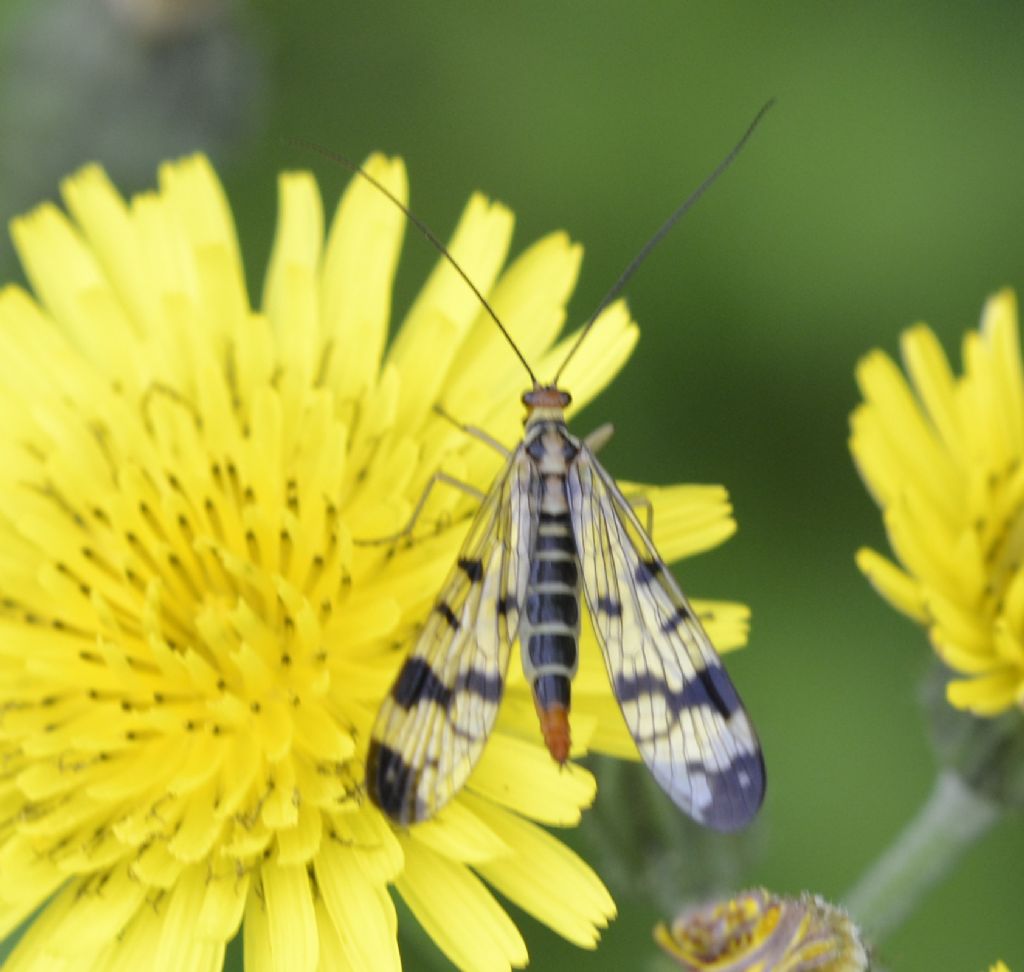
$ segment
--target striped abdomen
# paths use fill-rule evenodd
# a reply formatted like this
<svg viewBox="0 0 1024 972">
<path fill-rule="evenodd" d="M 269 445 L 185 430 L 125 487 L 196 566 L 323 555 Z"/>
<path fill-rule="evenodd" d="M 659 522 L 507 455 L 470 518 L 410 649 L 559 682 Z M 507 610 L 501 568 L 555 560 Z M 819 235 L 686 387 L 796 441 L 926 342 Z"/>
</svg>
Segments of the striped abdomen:
<svg viewBox="0 0 1024 972">
<path fill-rule="evenodd" d="M 519 630 L 524 673 L 531 684 L 545 742 L 553 758 L 561 764 L 567 760 L 570 747 L 568 715 L 570 707 L 570 684 L 578 666 L 578 643 L 580 628 L 580 574 L 578 557 L 568 509 L 565 484 L 567 463 L 576 452 L 572 442 L 560 429 L 548 429 L 527 447 L 537 463 L 543 482 L 536 540 L 531 555 L 525 606 Z"/>
</svg>

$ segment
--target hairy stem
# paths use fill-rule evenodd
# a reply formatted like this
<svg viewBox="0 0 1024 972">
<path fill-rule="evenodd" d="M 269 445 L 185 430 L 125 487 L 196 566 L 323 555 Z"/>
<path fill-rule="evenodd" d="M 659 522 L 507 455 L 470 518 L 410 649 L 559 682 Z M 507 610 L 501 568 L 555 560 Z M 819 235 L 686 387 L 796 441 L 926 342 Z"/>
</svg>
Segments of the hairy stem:
<svg viewBox="0 0 1024 972">
<path fill-rule="evenodd" d="M 940 773 L 930 794 L 915 817 L 881 856 L 874 862 L 845 896 L 844 904 L 869 940 L 878 943 L 902 924 L 932 887 L 950 872 L 962 853 L 983 836 L 1001 816 L 1001 807 L 970 788 L 953 772 Z"/>
</svg>

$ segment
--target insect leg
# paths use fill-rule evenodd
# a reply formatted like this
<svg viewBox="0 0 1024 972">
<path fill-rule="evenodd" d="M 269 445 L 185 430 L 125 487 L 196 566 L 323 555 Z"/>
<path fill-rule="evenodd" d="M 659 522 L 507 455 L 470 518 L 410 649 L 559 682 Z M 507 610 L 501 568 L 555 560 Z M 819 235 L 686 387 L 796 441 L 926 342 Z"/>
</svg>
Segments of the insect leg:
<svg viewBox="0 0 1024 972">
<path fill-rule="evenodd" d="M 465 433 L 477 439 L 492 448 L 506 458 L 511 457 L 511 451 L 501 443 L 479 427 L 462 423 L 444 410 L 441 405 L 435 403 L 433 409 L 435 413 L 455 426 Z"/>
<path fill-rule="evenodd" d="M 648 497 L 640 493 L 629 495 L 625 497 L 635 512 L 644 511 L 645 529 L 648 537 L 652 537 L 653 531 L 654 508 L 652 502 Z"/>
<path fill-rule="evenodd" d="M 433 487 L 439 482 L 457 489 L 479 500 L 483 500 L 485 494 L 476 488 L 442 471 L 437 471 L 430 477 L 407 522 L 401 529 L 394 533 L 383 537 L 368 539 L 353 539 L 353 543 L 358 546 L 374 546 L 392 544 L 410 535 L 417 521 L 425 506 Z"/>
<path fill-rule="evenodd" d="M 609 442 L 614 433 L 614 426 L 610 423 L 605 423 L 592 431 L 584 438 L 584 444 L 595 454 Z"/>
</svg>

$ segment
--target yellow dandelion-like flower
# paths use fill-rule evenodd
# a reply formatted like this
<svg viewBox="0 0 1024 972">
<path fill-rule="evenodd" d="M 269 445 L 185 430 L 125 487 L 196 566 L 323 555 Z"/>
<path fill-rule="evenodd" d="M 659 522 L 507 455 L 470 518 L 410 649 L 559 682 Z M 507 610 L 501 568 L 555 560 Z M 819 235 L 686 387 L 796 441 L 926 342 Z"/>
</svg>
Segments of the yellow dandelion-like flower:
<svg viewBox="0 0 1024 972">
<path fill-rule="evenodd" d="M 1014 294 L 1007 290 L 993 296 L 985 306 L 979 330 L 967 333 L 963 345 L 964 374 L 955 377 L 932 331 L 920 324 L 903 333 L 901 344 L 909 385 L 891 359 L 878 350 L 861 360 L 856 375 L 865 401 L 852 414 L 851 448 L 863 479 L 882 509 L 889 540 L 899 565 L 870 549 L 859 550 L 856 561 L 879 592 L 896 608 L 927 628 L 938 657 L 959 676 L 947 686 L 950 704 L 980 716 L 995 716 L 1024 700 L 1024 380 Z"/>
<path fill-rule="evenodd" d="M 683 913 L 670 927 L 662 924 L 655 928 L 655 940 L 688 972 L 829 972 L 865 972 L 869 967 L 869 958 L 858 931 L 845 913 L 816 896 L 802 895 L 799 899 L 776 896 L 762 888 L 741 893 L 734 898 L 701 906 Z"/>
<path fill-rule="evenodd" d="M 542 747 L 526 680 L 513 668 L 496 730 L 465 791 L 429 823 L 397 831 L 366 798 L 362 781 L 373 716 L 459 547 L 475 504 L 457 491 L 433 490 L 415 540 L 392 549 L 357 544 L 401 529 L 435 470 L 483 488 L 496 471 L 496 456 L 434 413 L 435 402 L 512 442 L 520 425 L 519 368 L 472 294 L 447 263 L 439 263 L 385 352 L 393 277 L 404 226 L 402 214 L 362 179 L 348 186 L 324 243 L 321 201 L 310 175 L 282 176 L 278 231 L 258 310 L 251 309 L 230 210 L 208 162 L 199 157 L 161 168 L 159 189 L 124 202 L 98 167 L 85 168 L 62 187 L 70 218 L 49 204 L 16 221 L 12 232 L 35 297 L 15 286 L 0 291 L 0 490 L 0 938 L 34 916 L 4 970 L 218 969 L 228 941 L 242 928 L 246 968 L 255 970 L 382 969 L 399 967 L 392 886 L 442 950 L 462 969 L 504 969 L 527 962 L 525 943 L 488 885 L 574 943 L 592 948 L 615 907 L 594 871 L 539 825 L 574 825 L 596 792 L 592 775 L 572 763 L 561 773 Z M 475 195 L 456 229 L 451 250 L 540 369 L 564 355 L 566 343 L 552 348 L 579 265 L 581 249 L 558 232 L 535 244 L 502 272 L 513 221 L 507 209 Z M 724 491 L 711 486 L 647 491 L 655 506 L 656 539 L 668 560 L 718 544 L 735 529 Z M 590 638 L 584 640 L 574 709 L 576 745 L 636 757 Z M 638 334 L 621 301 L 605 312 L 565 376 L 579 406 L 593 397 L 626 361 Z M 721 648 L 743 642 L 747 615 L 740 605 L 699 603 Z M 402 163 L 374 156 L 367 169 L 402 199 L 407 193 Z"/>
<path fill-rule="evenodd" d="M 1001 961 L 997 961 L 995 964 L 990 967 L 989 972 L 1009 972 L 1009 970 L 1005 963 Z"/>
</svg>

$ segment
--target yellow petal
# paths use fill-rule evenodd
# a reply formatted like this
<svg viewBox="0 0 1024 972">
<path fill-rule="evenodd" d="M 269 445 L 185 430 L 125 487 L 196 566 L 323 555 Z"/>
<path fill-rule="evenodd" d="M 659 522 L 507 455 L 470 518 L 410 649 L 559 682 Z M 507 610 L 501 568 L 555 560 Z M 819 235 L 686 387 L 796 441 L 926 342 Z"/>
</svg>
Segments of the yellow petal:
<svg viewBox="0 0 1024 972">
<path fill-rule="evenodd" d="M 999 714 L 1018 702 L 1024 680 L 1019 669 L 1006 669 L 990 675 L 966 680 L 954 680 L 947 685 L 947 698 L 952 706 L 969 711 L 978 716 L 993 716 Z"/>
<path fill-rule="evenodd" d="M 956 383 L 945 354 L 934 334 L 926 325 L 920 324 L 907 330 L 901 337 L 901 347 L 904 361 L 917 393 L 947 448 L 955 455 L 961 456 L 963 447 L 962 431 L 956 399 Z"/>
<path fill-rule="evenodd" d="M 280 972 L 279 967 L 275 965 L 271 952 L 268 911 L 264 895 L 251 890 L 247 898 L 243 926 L 243 947 L 245 959 L 245 972 Z"/>
<path fill-rule="evenodd" d="M 423 928 L 447 956 L 464 972 L 505 972 L 510 968 L 524 966 L 528 960 L 526 947 L 516 927 L 480 881 L 465 867 L 455 863 L 406 838 L 403 842 L 406 858 L 406 865 L 395 886 Z"/>
<path fill-rule="evenodd" d="M 102 168 L 96 165 L 88 165 L 61 183 L 61 191 L 70 211 L 103 268 L 105 274 L 131 318 L 147 330 L 155 323 L 155 296 L 148 286 L 147 271 L 129 208 Z"/>
<path fill-rule="evenodd" d="M 215 259 L 222 276 L 218 279 L 208 278 L 206 282 L 214 293 L 223 293 L 224 307 L 244 308 L 248 305 L 239 245 L 230 208 L 221 184 L 207 158 L 198 154 L 179 161 L 162 165 L 159 170 L 160 198 L 178 240 L 176 244 L 186 264 L 192 259 L 208 256 Z M 224 322 L 215 321 L 213 333 L 220 333 Z M 214 308 L 204 306 L 204 311 L 212 312 Z"/>
<path fill-rule="evenodd" d="M 492 306 L 519 349 L 540 379 L 544 377 L 535 364 L 542 350 L 547 348 L 564 321 L 566 300 L 578 275 L 581 251 L 564 233 L 553 233 L 534 244 L 516 259 L 503 274 L 493 290 L 491 300 Z M 521 431 L 521 394 L 529 385 L 529 379 L 506 340 L 486 313 L 481 312 L 459 351 L 443 399 L 446 410 L 461 420 L 482 426 L 498 439 L 504 440 Z M 484 393 L 488 403 L 481 408 L 477 394 Z"/>
<path fill-rule="evenodd" d="M 476 866 L 477 871 L 502 894 L 567 939 L 584 948 L 595 948 L 601 931 L 617 913 L 610 894 L 593 870 L 562 843 L 541 828 L 481 800 L 469 797 L 469 806 L 515 851 L 513 855 Z"/>
<path fill-rule="evenodd" d="M 266 903 L 267 923 L 267 936 L 273 969 L 277 972 L 314 972 L 319 960 L 317 927 L 308 875 L 305 865 L 281 866 L 274 862 L 266 862 L 261 869 L 262 888 Z"/>
<path fill-rule="evenodd" d="M 857 368 L 857 379 L 867 403 L 884 417 L 884 426 L 880 431 L 887 441 L 899 444 L 889 452 L 889 461 L 900 473 L 902 478 L 911 482 L 947 515 L 955 515 L 959 497 L 957 486 L 959 482 L 958 472 L 949 455 L 936 439 L 934 431 L 924 420 L 919 407 L 899 370 L 888 356 L 876 351 L 862 359 Z"/>
<path fill-rule="evenodd" d="M 1016 296 L 1008 287 L 990 298 L 983 313 L 981 328 L 992 348 L 995 378 L 999 397 L 997 409 L 1007 424 L 1008 448 L 1011 456 L 1020 456 L 1024 450 L 1024 365 L 1022 361 Z"/>
<path fill-rule="evenodd" d="M 205 865 L 198 865 L 185 873 L 169 895 L 158 940 L 151 958 L 151 968 L 156 972 L 209 972 L 222 966 L 225 947 L 225 940 L 212 941 L 196 936 L 196 927 L 202 908 L 206 883 Z"/>
<path fill-rule="evenodd" d="M 376 188 L 361 178 L 353 178 L 340 201 L 329 231 L 322 269 L 321 316 L 324 336 L 330 350 L 325 382 L 349 399 L 364 393 L 375 381 L 386 337 L 391 304 L 391 288 L 405 224 L 404 214 Z M 404 203 L 408 193 L 406 173 L 402 161 L 375 154 L 364 163 L 364 169 Z"/>
<path fill-rule="evenodd" d="M 928 617 L 923 594 L 920 586 L 910 575 L 901 570 L 889 560 L 869 548 L 863 547 L 858 550 L 855 558 L 858 568 L 863 572 L 877 592 L 899 611 L 921 624 L 927 623 Z"/>
<path fill-rule="evenodd" d="M 639 329 L 632 319 L 625 301 L 620 299 L 605 309 L 594 323 L 577 351 L 566 361 L 571 349 L 575 346 L 579 332 L 571 333 L 546 354 L 540 363 L 540 374 L 553 376 L 555 371 L 564 365 L 564 370 L 558 383 L 572 395 L 572 404 L 566 414 L 571 416 L 595 398 L 619 372 L 632 353 L 639 338 Z"/>
<path fill-rule="evenodd" d="M 369 971 L 401 969 L 396 936 L 397 920 L 393 904 L 383 883 L 370 879 L 347 849 L 330 842 L 314 860 L 317 884 L 332 925 L 336 930 L 342 950 L 350 968 Z"/>
<path fill-rule="evenodd" d="M 277 830 L 277 862 L 282 865 L 305 864 L 317 854 L 321 843 L 322 831 L 322 813 L 308 802 L 303 802 L 298 808 L 298 818 L 294 827 Z"/>
<path fill-rule="evenodd" d="M 570 763 L 561 768 L 543 747 L 502 735 L 493 735 L 467 785 L 471 791 L 488 797 L 500 804 L 539 821 L 559 826 L 578 824 L 581 808 L 591 804 L 596 793 L 596 785 L 592 774 L 580 766 Z"/>
<path fill-rule="evenodd" d="M 251 880 L 248 872 L 239 873 L 231 866 L 222 873 L 208 875 L 196 927 L 196 934 L 203 938 L 215 941 L 228 942 L 236 933 L 242 920 Z"/>
<path fill-rule="evenodd" d="M 308 172 L 281 173 L 278 180 L 278 215 L 273 246 L 264 284 L 262 306 L 281 338 L 282 349 L 294 362 L 306 362 L 305 377 L 312 377 L 308 370 L 318 342 L 318 321 L 301 297 L 296 281 L 304 281 L 311 289 L 319 268 L 323 242 L 324 220 L 321 198 L 315 181 Z M 297 307 L 301 308 L 299 329 L 295 328 L 294 314 Z M 290 347 L 296 340 L 302 347 L 301 353 Z"/>
<path fill-rule="evenodd" d="M 411 832 L 411 838 L 420 842 L 452 860 L 464 863 L 478 863 L 509 854 L 511 850 L 495 832 L 460 799 L 449 804 L 435 817 L 415 827 Z"/>
<path fill-rule="evenodd" d="M 405 319 L 388 354 L 388 361 L 397 368 L 401 377 L 402 395 L 397 424 L 415 431 L 428 415 L 428 406 L 439 398 L 449 382 L 463 370 L 481 367 L 462 344 L 472 325 L 484 313 L 488 325 L 497 333 L 497 326 L 486 314 L 477 296 L 446 259 L 440 258 Z M 514 219 L 508 209 L 474 193 L 463 213 L 447 248 L 455 260 L 482 295 L 488 294 L 506 257 Z"/>
</svg>

